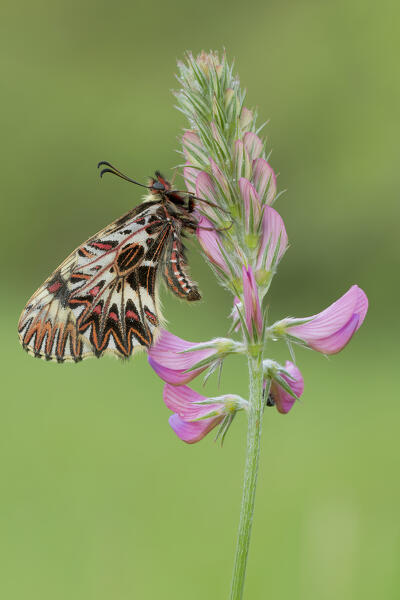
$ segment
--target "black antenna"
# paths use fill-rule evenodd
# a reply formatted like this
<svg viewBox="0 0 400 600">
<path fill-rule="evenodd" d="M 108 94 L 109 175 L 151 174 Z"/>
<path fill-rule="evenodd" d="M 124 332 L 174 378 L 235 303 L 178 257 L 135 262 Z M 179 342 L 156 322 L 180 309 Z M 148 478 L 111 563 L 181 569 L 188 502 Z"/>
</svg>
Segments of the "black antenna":
<svg viewBox="0 0 400 600">
<path fill-rule="evenodd" d="M 148 189 L 153 189 L 153 187 L 151 186 L 147 186 L 132 179 L 125 175 L 107 161 L 102 161 L 98 163 L 97 168 L 104 165 L 108 168 L 106 168 L 101 170 L 100 175 L 101 178 L 105 173 L 111 173 L 127 181 Z"/>
</svg>

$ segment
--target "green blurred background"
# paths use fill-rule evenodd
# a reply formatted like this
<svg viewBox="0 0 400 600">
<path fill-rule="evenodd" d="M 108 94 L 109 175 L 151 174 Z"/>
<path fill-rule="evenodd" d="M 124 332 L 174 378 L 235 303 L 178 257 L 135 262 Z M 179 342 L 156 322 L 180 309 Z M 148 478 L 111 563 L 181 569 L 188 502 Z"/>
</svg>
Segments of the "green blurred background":
<svg viewBox="0 0 400 600">
<path fill-rule="evenodd" d="M 245 421 L 239 417 L 222 451 L 210 438 L 195 446 L 186 446 L 170 431 L 160 383 L 143 356 L 124 364 L 108 358 L 61 366 L 32 359 L 19 348 L 15 324 L 28 297 L 75 246 L 140 201 L 140 190 L 112 177 L 99 181 L 96 162 L 108 159 L 140 181 L 158 168 L 169 174 L 179 160 L 177 137 L 185 123 L 173 106 L 174 64 L 184 51 L 226 47 L 248 91 L 248 106 L 257 105 L 262 120 L 271 119 L 267 130 L 280 188 L 288 190 L 276 206 L 285 219 L 291 245 L 271 290 L 272 317 L 312 315 L 325 307 L 356 282 L 367 291 L 371 305 L 365 324 L 348 347 L 329 361 L 315 353 L 299 350 L 296 356 L 306 381 L 304 400 L 285 418 L 272 409 L 266 412 L 258 495 L 246 590 L 248 599 L 346 600 L 376 598 L 394 599 L 400 596 L 399 458 L 398 343 L 394 331 L 398 324 L 399 133 L 399 3 L 389 2 L 260 2 L 232 3 L 174 1 L 150 3 L 4 0 L 1 11 L 1 152 L 2 254 L 0 470 L 0 596 L 6 600 L 219 599 L 228 595 L 239 511 L 244 455 Z M 164 292 L 165 311 L 173 333 L 198 341 L 227 333 L 230 299 L 217 285 L 193 241 L 190 252 L 193 277 L 199 282 L 204 299 L 198 306 L 184 304 Z M 246 394 L 246 373 L 240 359 L 226 364 L 222 390 Z M 277 360 L 286 358 L 285 347 L 277 345 L 270 352 Z"/>
</svg>

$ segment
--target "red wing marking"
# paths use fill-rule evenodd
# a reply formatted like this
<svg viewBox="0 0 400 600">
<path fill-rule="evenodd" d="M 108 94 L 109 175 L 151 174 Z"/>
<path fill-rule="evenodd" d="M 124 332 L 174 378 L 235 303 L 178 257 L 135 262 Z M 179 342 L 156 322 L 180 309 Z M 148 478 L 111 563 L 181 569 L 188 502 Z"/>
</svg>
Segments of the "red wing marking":
<svg viewBox="0 0 400 600">
<path fill-rule="evenodd" d="M 53 284 L 47 287 L 48 291 L 52 294 L 56 293 L 61 287 L 62 285 L 62 283 L 58 281 L 58 282 L 53 283 Z"/>
</svg>

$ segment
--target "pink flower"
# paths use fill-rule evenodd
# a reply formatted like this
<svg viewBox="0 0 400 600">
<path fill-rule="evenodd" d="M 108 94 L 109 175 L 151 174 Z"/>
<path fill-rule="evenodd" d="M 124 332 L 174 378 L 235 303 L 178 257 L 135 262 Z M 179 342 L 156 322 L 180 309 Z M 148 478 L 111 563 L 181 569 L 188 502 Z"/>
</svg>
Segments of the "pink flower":
<svg viewBox="0 0 400 600">
<path fill-rule="evenodd" d="M 285 414 L 289 412 L 295 402 L 295 398 L 274 379 L 272 379 L 267 404 L 272 402 L 280 413 Z M 286 383 L 295 395 L 300 398 L 304 390 L 304 381 L 301 373 L 297 366 L 290 361 L 286 361 L 285 368 L 290 377 L 281 371 L 280 376 Z"/>
<path fill-rule="evenodd" d="M 245 318 L 248 330 L 251 336 L 253 333 L 253 327 L 255 330 L 259 337 L 262 332 L 263 323 L 257 286 L 251 266 L 246 269 L 244 265 L 242 267 L 243 287 L 243 293 L 245 313 Z"/>
<path fill-rule="evenodd" d="M 301 319 L 285 319 L 278 324 L 278 331 L 284 329 L 284 333 L 299 339 L 306 343 L 309 347 L 326 354 L 335 354 L 344 348 L 362 324 L 366 315 L 368 307 L 368 300 L 364 291 L 355 284 L 344 295 L 322 312 L 308 318 L 307 322 L 298 324 Z"/>
<path fill-rule="evenodd" d="M 177 387 L 167 384 L 164 387 L 163 398 L 166 406 L 175 413 L 169 419 L 169 423 L 176 434 L 184 441 L 191 444 L 199 441 L 204 438 L 206 434 L 227 419 L 227 426 L 237 411 L 243 409 L 247 405 L 246 401 L 235 395 L 228 395 L 209 399 L 203 396 L 186 386 L 181 386 Z"/>
<path fill-rule="evenodd" d="M 148 361 L 159 377 L 168 383 L 179 386 L 187 383 L 211 366 L 215 366 L 229 354 L 234 353 L 242 353 L 244 349 L 243 344 L 224 338 L 218 338 L 202 343 L 189 342 L 176 336 L 162 328 L 160 335 L 156 342 L 148 351 Z"/>
</svg>

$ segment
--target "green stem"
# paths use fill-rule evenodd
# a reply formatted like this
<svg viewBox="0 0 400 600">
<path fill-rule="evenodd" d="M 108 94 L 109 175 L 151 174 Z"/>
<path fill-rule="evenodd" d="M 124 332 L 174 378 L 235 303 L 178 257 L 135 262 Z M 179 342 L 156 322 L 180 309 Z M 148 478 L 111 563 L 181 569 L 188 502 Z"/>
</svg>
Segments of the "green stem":
<svg viewBox="0 0 400 600">
<path fill-rule="evenodd" d="M 246 461 L 245 467 L 242 502 L 235 559 L 232 579 L 230 600 L 242 600 L 246 569 L 254 510 L 256 488 L 259 460 L 263 412 L 264 408 L 263 389 L 262 353 L 254 357 L 249 357 L 249 367 L 250 389 L 248 421 Z"/>
</svg>

